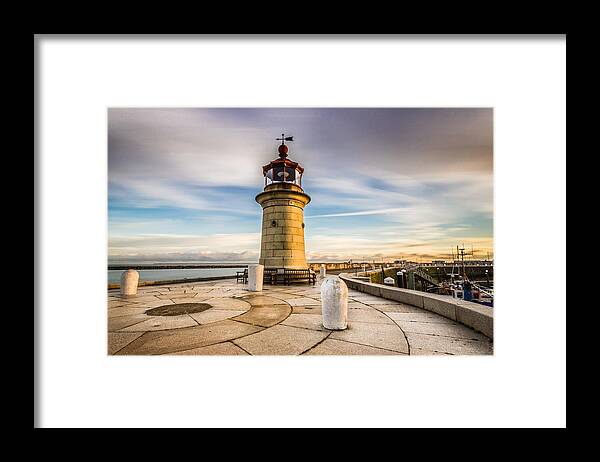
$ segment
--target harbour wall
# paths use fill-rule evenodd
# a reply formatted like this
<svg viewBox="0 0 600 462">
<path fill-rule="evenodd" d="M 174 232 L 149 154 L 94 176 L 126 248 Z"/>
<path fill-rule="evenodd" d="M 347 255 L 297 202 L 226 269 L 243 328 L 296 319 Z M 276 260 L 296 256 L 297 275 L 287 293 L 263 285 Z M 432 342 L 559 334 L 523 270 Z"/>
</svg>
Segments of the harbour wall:
<svg viewBox="0 0 600 462">
<path fill-rule="evenodd" d="M 352 274 L 342 273 L 340 277 L 350 289 L 413 306 L 435 313 L 452 320 L 456 321 L 485 335 L 493 340 L 493 308 L 471 302 L 442 295 L 431 294 L 419 291 L 376 284 L 355 278 Z"/>
</svg>

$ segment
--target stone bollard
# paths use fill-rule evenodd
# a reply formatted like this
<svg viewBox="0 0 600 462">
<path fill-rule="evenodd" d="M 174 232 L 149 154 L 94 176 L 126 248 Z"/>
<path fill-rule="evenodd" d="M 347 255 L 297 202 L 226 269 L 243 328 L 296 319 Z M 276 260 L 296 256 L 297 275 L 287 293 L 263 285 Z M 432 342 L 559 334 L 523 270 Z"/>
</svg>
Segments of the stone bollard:
<svg viewBox="0 0 600 462">
<path fill-rule="evenodd" d="M 321 264 L 320 267 L 320 277 L 323 278 L 326 276 L 326 266 L 323 264 Z"/>
<path fill-rule="evenodd" d="M 393 286 L 395 285 L 395 281 L 394 278 L 390 277 L 386 277 L 384 280 L 384 284 L 389 286 Z"/>
<path fill-rule="evenodd" d="M 136 295 L 138 286 L 139 278 L 139 273 L 132 269 L 128 269 L 122 273 L 120 283 L 120 294 L 123 296 L 129 296 Z"/>
<path fill-rule="evenodd" d="M 326 329 L 337 330 L 343 330 L 347 328 L 348 306 L 348 289 L 346 284 L 337 276 L 330 276 L 324 280 L 321 286 L 321 298 L 323 325 Z"/>
<path fill-rule="evenodd" d="M 259 264 L 249 264 L 248 267 L 248 291 L 262 291 L 263 287 L 264 266 Z"/>
</svg>

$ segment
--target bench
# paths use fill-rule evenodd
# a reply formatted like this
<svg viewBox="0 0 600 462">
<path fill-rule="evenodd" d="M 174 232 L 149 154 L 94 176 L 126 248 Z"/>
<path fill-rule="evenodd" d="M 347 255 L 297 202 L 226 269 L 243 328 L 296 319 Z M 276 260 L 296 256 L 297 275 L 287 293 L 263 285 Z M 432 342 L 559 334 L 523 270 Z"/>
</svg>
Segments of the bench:
<svg viewBox="0 0 600 462">
<path fill-rule="evenodd" d="M 236 282 L 239 283 L 240 281 L 245 284 L 247 283 L 248 275 L 248 269 L 244 269 L 243 271 L 237 271 L 236 274 Z"/>
<path fill-rule="evenodd" d="M 263 277 L 263 284 L 268 284 L 275 285 L 277 281 L 277 270 L 275 269 L 269 269 L 265 268 L 264 270 Z"/>
<path fill-rule="evenodd" d="M 306 280 L 314 285 L 316 282 L 316 273 L 309 269 L 288 269 L 280 268 L 276 269 L 272 268 L 265 268 L 263 278 L 263 283 L 272 285 L 283 284 L 288 285 L 293 282 Z"/>
<path fill-rule="evenodd" d="M 302 281 L 306 280 L 314 285 L 316 282 L 316 273 L 309 269 L 284 269 L 284 284 L 289 285 L 293 282 Z"/>
</svg>

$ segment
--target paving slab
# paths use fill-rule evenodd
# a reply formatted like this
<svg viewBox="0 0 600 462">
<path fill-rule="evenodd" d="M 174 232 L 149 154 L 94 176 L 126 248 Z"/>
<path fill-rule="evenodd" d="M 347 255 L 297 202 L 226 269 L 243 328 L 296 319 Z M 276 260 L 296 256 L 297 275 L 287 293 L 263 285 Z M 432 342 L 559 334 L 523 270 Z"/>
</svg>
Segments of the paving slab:
<svg viewBox="0 0 600 462">
<path fill-rule="evenodd" d="M 148 316 L 144 314 L 132 314 L 134 315 L 117 316 L 108 318 L 108 331 L 110 332 L 117 331 L 123 328 L 128 327 L 140 322 L 147 320 Z"/>
<path fill-rule="evenodd" d="M 248 353 L 236 345 L 231 342 L 225 342 L 203 347 L 191 349 L 173 353 L 170 355 L 221 355 L 234 356 L 241 355 L 248 356 Z"/>
<path fill-rule="evenodd" d="M 349 300 L 348 305 L 349 310 L 354 309 L 372 309 L 372 307 L 366 304 L 360 302 L 354 301 L 350 301 Z"/>
<path fill-rule="evenodd" d="M 492 343 L 488 341 L 471 340 L 416 333 L 406 332 L 406 335 L 411 346 L 411 352 L 413 348 L 457 355 L 489 355 L 493 354 L 493 350 Z"/>
<path fill-rule="evenodd" d="M 390 300 L 384 299 L 380 297 L 371 295 L 368 295 L 361 293 L 359 295 L 349 296 L 353 301 L 359 301 L 359 302 L 368 304 L 370 302 L 377 302 L 390 303 Z"/>
<path fill-rule="evenodd" d="M 348 342 L 330 338 L 328 338 L 305 353 L 303 355 L 404 355 L 404 353 L 382 349 L 360 344 Z"/>
<path fill-rule="evenodd" d="M 173 301 L 169 300 L 164 300 L 156 299 L 153 301 L 146 301 L 138 303 L 134 304 L 136 305 L 131 305 L 132 309 L 134 307 L 142 307 L 146 309 L 147 310 L 148 309 L 166 305 L 170 305 L 174 303 Z"/>
<path fill-rule="evenodd" d="M 230 290 L 224 289 L 214 289 L 202 295 L 213 297 L 229 297 L 233 295 L 235 293 L 239 293 L 241 294 L 243 292 L 235 292 Z"/>
<path fill-rule="evenodd" d="M 281 324 L 296 327 L 324 331 L 330 331 L 322 326 L 322 316 L 319 314 L 292 314 L 284 320 Z"/>
<path fill-rule="evenodd" d="M 412 333 L 425 334 L 457 338 L 484 341 L 489 341 L 486 336 L 458 323 L 429 323 L 419 322 L 397 321 L 396 322 L 405 333 L 412 332 Z"/>
<path fill-rule="evenodd" d="M 108 332 L 108 354 L 112 355 L 144 334 L 142 333 L 126 333 Z"/>
<path fill-rule="evenodd" d="M 377 297 L 373 297 L 376 299 L 370 299 L 356 298 L 355 300 L 368 305 L 371 306 L 384 305 L 388 305 L 390 304 L 390 300 Z"/>
<path fill-rule="evenodd" d="M 136 303 L 135 302 L 123 300 L 121 299 L 109 299 L 108 304 L 108 309 L 114 309 L 120 307 L 132 306 L 133 304 L 135 307 Z"/>
<path fill-rule="evenodd" d="M 298 295 L 297 292 L 293 289 L 272 288 L 269 286 L 263 286 L 263 292 L 267 293 L 268 292 L 286 294 L 295 294 L 297 298 Z"/>
<path fill-rule="evenodd" d="M 114 308 L 108 311 L 108 318 L 118 317 L 130 315 L 137 315 L 144 314 L 146 310 L 150 308 L 149 306 L 141 305 L 136 305 L 134 306 L 132 305 L 130 306 Z"/>
<path fill-rule="evenodd" d="M 236 322 L 231 320 L 226 320 L 201 326 L 200 326 L 156 332 L 148 332 L 132 342 L 117 353 L 121 355 L 145 355 L 164 354 L 197 348 L 223 342 L 254 333 L 262 330 L 262 328 L 243 323 Z"/>
<path fill-rule="evenodd" d="M 305 306 L 296 306 L 292 308 L 292 312 L 295 314 L 316 314 L 320 315 L 322 314 L 322 310 L 321 305 L 309 305 Z"/>
<path fill-rule="evenodd" d="M 406 313 L 388 312 L 387 315 L 391 318 L 396 321 L 413 322 L 423 322 L 436 323 L 451 324 L 455 324 L 455 322 L 437 314 L 424 312 L 422 313 Z"/>
<path fill-rule="evenodd" d="M 195 285 L 193 286 L 192 287 L 192 291 L 193 290 L 199 293 L 199 294 L 203 293 L 208 292 L 213 289 L 212 287 L 199 285 Z"/>
<path fill-rule="evenodd" d="M 312 298 L 306 297 L 302 297 L 300 298 L 296 298 L 288 299 L 287 302 L 290 306 L 294 307 L 294 306 L 321 305 L 320 301 Z"/>
<path fill-rule="evenodd" d="M 242 311 L 246 311 L 251 308 L 251 304 L 247 301 L 239 299 L 227 297 L 228 298 L 206 298 L 203 302 L 211 305 L 214 309 L 223 310 Z"/>
<path fill-rule="evenodd" d="M 289 304 L 282 300 L 275 298 L 271 296 L 259 295 L 248 295 L 239 299 L 245 301 L 254 306 L 263 306 L 282 305 L 289 306 Z"/>
<path fill-rule="evenodd" d="M 171 299 L 175 304 L 194 303 L 201 303 L 205 302 L 208 298 L 208 297 L 201 296 L 198 296 L 194 297 L 176 297 Z"/>
<path fill-rule="evenodd" d="M 299 299 L 304 297 L 309 298 L 315 298 L 320 299 L 321 295 L 321 291 L 320 287 L 316 289 L 308 291 L 301 291 L 295 292 L 295 293 Z"/>
<path fill-rule="evenodd" d="M 289 303 L 290 300 L 295 300 L 303 297 L 299 294 L 293 294 L 282 292 L 276 291 L 278 292 L 271 292 L 269 295 Z M 312 299 L 311 298 L 311 302 L 308 304 L 316 304 L 317 302 L 316 300 Z"/>
<path fill-rule="evenodd" d="M 403 353 L 409 352 L 407 343 L 403 333 L 397 325 L 393 324 L 383 324 L 356 322 L 349 322 L 347 330 L 339 331 L 334 331 L 329 338 L 347 341 L 375 347 L 387 349 Z"/>
<path fill-rule="evenodd" d="M 409 305 L 401 304 L 375 304 L 376 309 L 386 313 L 390 313 L 394 312 L 399 313 L 429 313 L 421 308 L 420 308 Z"/>
<path fill-rule="evenodd" d="M 122 302 L 129 303 L 144 303 L 159 300 L 156 295 L 133 295 L 129 296 L 124 296 L 119 298 Z"/>
<path fill-rule="evenodd" d="M 447 355 L 445 356 L 452 355 L 452 353 L 441 352 L 411 347 L 410 353 L 412 357 L 413 356 L 422 355 L 426 356 Z"/>
<path fill-rule="evenodd" d="M 353 309 L 348 311 L 348 320 L 350 321 L 378 323 L 391 324 L 395 323 L 390 318 L 378 311 L 372 308 L 367 309 Z"/>
<path fill-rule="evenodd" d="M 231 290 L 227 292 L 227 297 L 238 297 L 248 295 L 248 290 L 244 289 L 238 289 L 234 290 Z"/>
<path fill-rule="evenodd" d="M 175 293 L 169 293 L 167 294 L 163 294 L 155 296 L 161 300 L 172 300 L 176 302 L 174 303 L 178 303 L 177 299 L 188 299 L 195 298 L 197 294 Z"/>
<path fill-rule="evenodd" d="M 229 310 L 210 309 L 204 312 L 196 313 L 190 313 L 189 315 L 196 321 L 200 324 L 206 324 L 214 322 L 220 321 L 240 315 L 246 312 L 246 310 L 241 311 Z"/>
<path fill-rule="evenodd" d="M 270 327 L 283 321 L 291 312 L 291 307 L 288 305 L 274 305 L 270 306 L 253 306 L 252 309 L 234 318 L 234 320 L 254 325 L 265 327 Z"/>
<path fill-rule="evenodd" d="M 120 332 L 139 332 L 158 331 L 188 327 L 197 325 L 196 321 L 186 314 L 185 315 L 173 316 L 146 316 L 147 320 L 121 329 Z"/>
<path fill-rule="evenodd" d="M 325 338 L 330 333 L 313 330 L 298 328 L 279 324 L 273 327 L 251 335 L 233 340 L 234 343 L 253 355 L 298 355 L 312 347 Z"/>
<path fill-rule="evenodd" d="M 190 283 L 183 283 L 181 284 L 172 284 L 161 286 L 158 287 L 169 289 L 167 290 L 169 290 L 173 292 L 187 290 L 185 289 L 190 289 L 194 285 Z"/>
<path fill-rule="evenodd" d="M 158 297 L 163 296 L 169 296 L 170 292 L 169 293 L 168 289 L 163 289 L 165 290 L 161 290 L 160 293 L 155 295 L 155 298 L 160 299 L 162 299 Z"/>
</svg>

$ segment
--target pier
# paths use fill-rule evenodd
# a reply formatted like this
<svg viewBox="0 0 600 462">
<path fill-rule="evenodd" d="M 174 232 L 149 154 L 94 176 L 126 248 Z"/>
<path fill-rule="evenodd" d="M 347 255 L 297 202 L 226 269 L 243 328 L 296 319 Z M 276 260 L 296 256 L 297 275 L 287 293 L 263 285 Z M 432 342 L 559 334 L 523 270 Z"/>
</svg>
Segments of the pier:
<svg viewBox="0 0 600 462">
<path fill-rule="evenodd" d="M 249 293 L 244 285 L 233 280 L 181 283 L 139 288 L 136 296 L 122 297 L 116 289 L 108 290 L 108 354 L 113 355 L 489 355 L 493 353 L 493 341 L 490 335 L 479 330 L 463 322 L 480 307 L 474 303 L 462 302 L 462 317 L 457 317 L 456 308 L 443 312 L 432 311 L 431 306 L 445 306 L 434 301 L 425 305 L 419 295 L 399 301 L 361 291 L 349 284 L 348 298 L 348 328 L 342 332 L 325 329 L 322 324 L 320 283 L 325 279 L 319 278 L 315 286 L 300 284 L 290 286 L 278 285 L 264 285 L 262 292 Z M 151 315 L 153 307 L 177 307 L 186 304 L 203 304 L 202 311 L 164 316 Z M 343 276 L 348 282 L 354 275 Z"/>
</svg>

